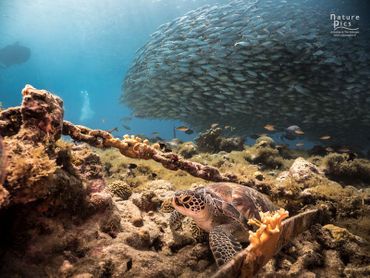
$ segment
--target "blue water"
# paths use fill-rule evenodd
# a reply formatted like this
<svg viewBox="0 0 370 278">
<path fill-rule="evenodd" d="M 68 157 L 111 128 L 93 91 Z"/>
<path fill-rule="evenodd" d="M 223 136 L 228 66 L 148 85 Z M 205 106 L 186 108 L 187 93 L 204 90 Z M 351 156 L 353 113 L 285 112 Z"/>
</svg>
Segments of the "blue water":
<svg viewBox="0 0 370 278">
<path fill-rule="evenodd" d="M 113 135 L 120 136 L 127 134 L 141 134 L 151 137 L 153 132 L 159 132 L 161 137 L 165 139 L 173 138 L 173 127 L 184 124 L 177 121 L 149 120 L 134 118 L 124 124 L 132 129 L 127 131 L 122 125 L 122 117 L 131 117 L 131 111 L 120 102 L 122 80 L 135 55 L 135 51 L 146 43 L 154 31 L 162 24 L 206 4 L 225 4 L 229 0 L 60 0 L 0 0 L 0 49 L 15 42 L 30 48 L 32 52 L 31 57 L 26 63 L 0 70 L 0 100 L 4 107 L 20 105 L 21 97 L 20 90 L 28 83 L 39 89 L 46 89 L 62 97 L 64 102 L 66 120 L 93 128 L 108 130 L 118 127 L 119 131 Z M 362 24 L 369 26 L 368 7 L 363 0 L 364 7 L 361 11 Z M 177 137 L 183 140 L 192 140 L 197 134 L 189 135 L 177 130 Z M 349 14 L 354 7 L 349 0 L 339 2 L 348 4 L 347 10 Z M 305 148 L 311 147 L 313 143 L 305 142 Z M 299 140 L 290 143 L 293 147 Z M 253 143 L 250 137 L 246 143 Z M 281 136 L 276 133 L 275 140 Z"/>
<path fill-rule="evenodd" d="M 183 123 L 172 121 L 146 120 L 134 118 L 127 124 L 132 130 L 125 130 L 120 119 L 131 115 L 131 110 L 120 103 L 121 87 L 123 78 L 135 55 L 135 51 L 143 45 L 158 26 L 184 14 L 188 11 L 207 4 L 224 3 L 228 1 L 180 0 L 77 0 L 0 0 L 0 49 L 17 41 L 31 49 L 31 57 L 26 63 L 12 66 L 6 69 L 0 69 L 0 99 L 4 107 L 20 105 L 21 97 L 20 91 L 27 83 L 39 89 L 46 89 L 64 98 L 65 119 L 75 123 L 107 130 L 118 127 L 119 131 L 116 136 L 126 134 L 143 134 L 149 136 L 155 131 L 160 133 L 160 137 L 168 139 L 173 137 L 173 127 Z M 195 137 L 178 131 L 177 135 L 180 139 L 189 140 Z"/>
</svg>

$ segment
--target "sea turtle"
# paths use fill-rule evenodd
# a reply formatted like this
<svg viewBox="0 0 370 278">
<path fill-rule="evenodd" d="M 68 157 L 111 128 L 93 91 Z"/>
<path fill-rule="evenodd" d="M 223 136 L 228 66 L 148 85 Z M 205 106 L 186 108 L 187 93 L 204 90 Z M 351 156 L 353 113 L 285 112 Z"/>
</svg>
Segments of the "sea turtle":
<svg viewBox="0 0 370 278">
<path fill-rule="evenodd" d="M 214 183 L 203 187 L 199 187 L 193 190 L 177 191 L 172 199 L 172 204 L 175 210 L 172 213 L 170 219 L 170 226 L 172 230 L 176 230 L 181 227 L 181 221 L 186 216 L 193 218 L 198 227 L 209 233 L 209 244 L 217 265 L 220 266 L 227 262 L 237 253 L 242 250 L 242 242 L 248 243 L 249 233 L 247 232 L 254 228 L 248 223 L 248 219 L 255 219 L 260 220 L 260 212 L 276 211 L 280 208 L 275 205 L 263 194 L 254 189 L 237 184 L 231 183 Z"/>
</svg>

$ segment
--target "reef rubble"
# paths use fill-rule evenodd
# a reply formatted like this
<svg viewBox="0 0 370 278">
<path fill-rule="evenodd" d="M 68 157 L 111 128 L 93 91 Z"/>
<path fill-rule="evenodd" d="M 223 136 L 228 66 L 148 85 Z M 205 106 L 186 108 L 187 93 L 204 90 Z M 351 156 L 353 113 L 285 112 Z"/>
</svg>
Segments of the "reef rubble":
<svg viewBox="0 0 370 278">
<path fill-rule="evenodd" d="M 75 125 L 63 119 L 63 103 L 61 99 L 46 91 L 27 86 L 22 92 L 23 101 L 21 106 L 0 111 L 0 132 L 3 142 L 5 159 L 5 177 L 0 189 L 0 277 L 209 277 L 216 273 L 217 269 L 205 237 L 194 238 L 190 221 L 185 220 L 183 230 L 174 235 L 169 226 L 168 201 L 177 189 L 193 188 L 211 181 L 231 181 L 251 186 L 268 195 L 275 202 L 293 215 L 326 206 L 332 215 L 331 223 L 323 226 L 318 223 L 291 240 L 258 272 L 257 277 L 358 277 L 370 276 L 370 217 L 370 186 L 358 170 L 356 179 L 362 182 L 351 184 L 341 173 L 354 173 L 342 171 L 333 180 L 326 157 L 315 158 L 295 153 L 284 154 L 267 139 L 261 139 L 253 146 L 229 152 L 204 153 L 198 150 L 186 159 L 174 152 L 163 153 L 155 146 L 137 137 L 129 137 L 119 140 L 101 131 Z M 263 159 L 257 163 L 250 161 L 250 154 L 264 152 L 264 148 L 279 151 L 275 154 L 283 162 L 282 167 L 268 167 Z M 60 139 L 62 134 L 70 136 L 76 143 Z"/>
</svg>

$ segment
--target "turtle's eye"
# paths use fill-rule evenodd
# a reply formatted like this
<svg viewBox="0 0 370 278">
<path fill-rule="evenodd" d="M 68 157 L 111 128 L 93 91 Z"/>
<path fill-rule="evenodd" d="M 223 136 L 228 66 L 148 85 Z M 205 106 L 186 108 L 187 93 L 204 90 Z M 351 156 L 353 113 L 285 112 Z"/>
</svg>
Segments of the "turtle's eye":
<svg viewBox="0 0 370 278">
<path fill-rule="evenodd" d="M 190 196 L 187 196 L 183 198 L 182 201 L 183 203 L 187 203 L 190 199 Z"/>
</svg>

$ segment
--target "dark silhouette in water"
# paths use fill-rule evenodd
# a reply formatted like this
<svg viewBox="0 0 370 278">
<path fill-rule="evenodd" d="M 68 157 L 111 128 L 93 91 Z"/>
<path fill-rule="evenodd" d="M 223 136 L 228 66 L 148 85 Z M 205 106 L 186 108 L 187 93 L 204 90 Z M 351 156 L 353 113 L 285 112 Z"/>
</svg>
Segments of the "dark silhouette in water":
<svg viewBox="0 0 370 278">
<path fill-rule="evenodd" d="M 16 64 L 20 64 L 24 63 L 29 59 L 31 55 L 31 51 L 30 48 L 20 45 L 17 41 L 16 43 L 4 47 L 4 48 L 0 49 L 0 67 L 8 68 L 9 67 Z"/>
</svg>

